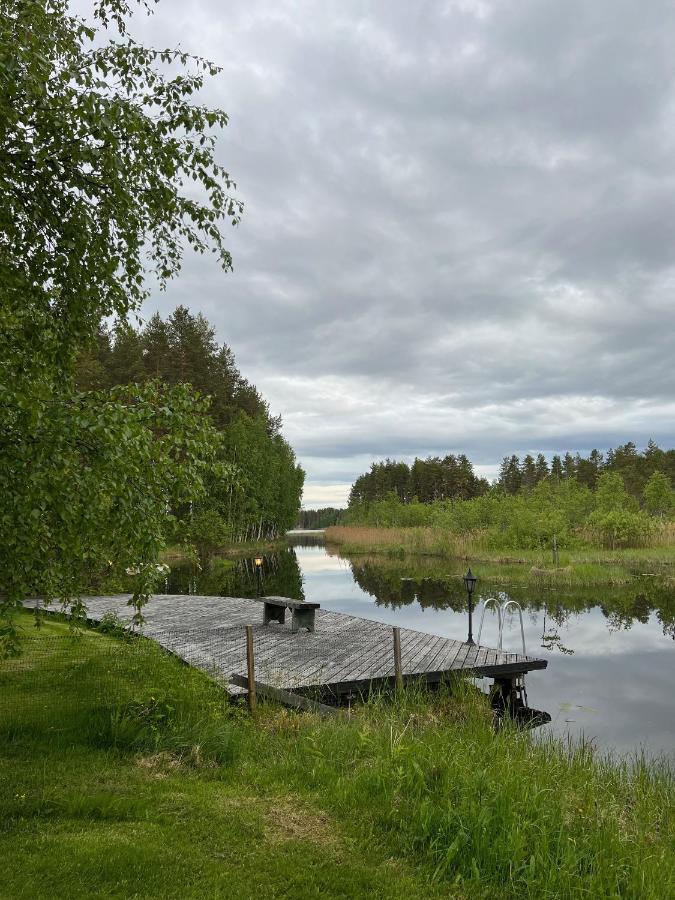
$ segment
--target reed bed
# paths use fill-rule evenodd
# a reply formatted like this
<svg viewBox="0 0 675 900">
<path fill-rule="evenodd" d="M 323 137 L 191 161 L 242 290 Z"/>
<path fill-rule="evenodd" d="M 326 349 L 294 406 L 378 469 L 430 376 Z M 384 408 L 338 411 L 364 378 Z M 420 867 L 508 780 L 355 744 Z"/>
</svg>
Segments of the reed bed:
<svg viewBox="0 0 675 900">
<path fill-rule="evenodd" d="M 590 545 L 571 549 L 560 549 L 555 557 L 551 548 L 510 550 L 490 548 L 488 532 L 481 531 L 458 534 L 431 527 L 397 527 L 333 526 L 326 531 L 326 541 L 329 551 L 334 547 L 340 555 L 351 556 L 373 554 L 395 559 L 414 557 L 435 557 L 491 567 L 482 572 L 483 577 L 499 580 L 505 575 L 519 579 L 532 579 L 561 584 L 629 584 L 638 574 L 657 574 L 666 578 L 675 578 L 675 528 L 669 522 L 658 531 L 653 546 L 610 550 Z"/>
<path fill-rule="evenodd" d="M 426 527 L 408 527 L 330 526 L 325 533 L 326 542 L 340 545 L 347 551 L 372 550 L 399 551 L 403 553 L 416 553 L 422 555 L 432 555 L 466 557 L 486 549 L 485 533 L 481 532 L 454 534 L 441 529 Z"/>
</svg>

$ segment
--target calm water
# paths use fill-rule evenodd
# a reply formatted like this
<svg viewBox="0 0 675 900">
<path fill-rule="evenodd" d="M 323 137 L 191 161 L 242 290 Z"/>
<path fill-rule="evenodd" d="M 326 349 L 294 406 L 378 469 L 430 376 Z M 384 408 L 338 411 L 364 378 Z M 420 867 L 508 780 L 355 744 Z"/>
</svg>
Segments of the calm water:
<svg viewBox="0 0 675 900">
<path fill-rule="evenodd" d="M 635 578 L 635 586 L 616 588 L 576 588 L 552 591 L 505 584 L 499 599 L 515 598 L 523 608 L 527 652 L 548 659 L 548 669 L 526 676 L 530 706 L 550 712 L 552 723 L 539 730 L 592 738 L 598 745 L 625 753 L 643 749 L 651 754 L 665 753 L 675 758 L 675 597 L 660 578 Z M 291 596 L 319 602 L 321 607 L 454 638 L 467 639 L 467 612 L 461 572 L 437 560 L 392 560 L 370 557 L 342 558 L 312 537 L 296 536 L 287 550 L 264 558 L 260 589 L 262 593 Z M 197 578 L 187 569 L 175 569 L 167 586 L 171 592 L 255 596 L 259 589 L 252 560 L 240 560 L 232 570 L 219 565 Z M 504 649 L 521 651 L 520 625 L 516 614 L 505 622 Z M 481 644 L 497 646 L 497 616 L 487 611 Z M 474 616 L 474 638 L 479 628 L 481 599 L 496 593 L 479 582 L 476 589 L 478 608 Z"/>
</svg>

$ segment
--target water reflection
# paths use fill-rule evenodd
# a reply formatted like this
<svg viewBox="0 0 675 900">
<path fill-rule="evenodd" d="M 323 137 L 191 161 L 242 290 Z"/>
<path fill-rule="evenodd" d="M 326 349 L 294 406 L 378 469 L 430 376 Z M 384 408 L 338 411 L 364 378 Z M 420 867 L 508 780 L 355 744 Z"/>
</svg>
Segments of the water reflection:
<svg viewBox="0 0 675 900">
<path fill-rule="evenodd" d="M 477 584 L 476 604 L 490 596 L 518 601 L 523 610 L 527 652 L 549 659 L 549 669 L 526 676 L 530 706 L 551 711 L 554 720 L 542 730 L 585 736 L 620 751 L 672 752 L 675 745 L 675 714 L 673 698 L 675 683 L 675 594 L 664 578 L 636 579 L 636 586 L 553 588 L 507 581 L 488 588 L 484 579 Z M 322 536 L 297 536 L 287 549 L 263 558 L 260 589 L 263 594 L 276 594 L 319 602 L 324 608 L 463 640 L 467 634 L 466 596 L 461 578 L 462 569 L 434 559 L 394 560 L 371 557 L 343 558 L 323 546 Z M 201 574 L 187 567 L 173 567 L 167 588 L 171 592 L 253 597 L 259 591 L 252 559 L 218 562 Z M 504 649 L 520 651 L 520 627 L 517 616 L 507 613 L 504 626 Z M 498 624 L 496 612 L 487 610 L 481 643 L 497 646 Z"/>
<path fill-rule="evenodd" d="M 259 572 L 252 558 L 242 558 L 235 560 L 214 558 L 205 570 L 200 571 L 191 563 L 173 565 L 165 589 L 167 593 L 176 593 L 246 597 L 255 597 L 263 594 L 285 596 L 300 600 L 305 600 L 302 575 L 295 552 L 290 548 L 284 551 L 263 556 Z"/>
</svg>

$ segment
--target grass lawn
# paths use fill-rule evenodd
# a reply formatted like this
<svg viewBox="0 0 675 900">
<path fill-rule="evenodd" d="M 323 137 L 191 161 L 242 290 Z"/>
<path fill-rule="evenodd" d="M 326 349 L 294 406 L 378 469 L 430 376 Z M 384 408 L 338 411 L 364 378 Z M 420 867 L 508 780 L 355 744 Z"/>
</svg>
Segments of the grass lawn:
<svg viewBox="0 0 675 900">
<path fill-rule="evenodd" d="M 225 703 L 221 689 L 148 643 L 88 631 L 72 640 L 65 624 L 49 621 L 38 632 L 26 617 L 25 655 L 0 664 L 0 898 L 158 897 L 252 897 L 523 898 L 608 897 L 667 898 L 675 882 L 675 789 L 671 772 L 658 764 L 615 765 L 595 757 L 590 749 L 535 745 L 527 734 L 493 731 L 488 710 L 468 693 L 407 694 L 397 706 L 375 699 L 346 722 L 326 721 L 264 705 L 255 719 Z"/>
</svg>

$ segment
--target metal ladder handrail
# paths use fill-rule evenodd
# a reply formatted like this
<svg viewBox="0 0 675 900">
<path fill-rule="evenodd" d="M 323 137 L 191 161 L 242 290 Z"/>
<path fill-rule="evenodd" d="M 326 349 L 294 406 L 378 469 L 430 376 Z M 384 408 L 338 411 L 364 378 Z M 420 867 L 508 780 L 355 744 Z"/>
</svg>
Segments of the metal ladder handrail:
<svg viewBox="0 0 675 900">
<path fill-rule="evenodd" d="M 479 646 L 481 637 L 484 620 L 485 612 L 489 604 L 494 604 L 498 615 L 499 633 L 501 636 L 502 626 L 502 610 L 498 601 L 496 598 L 489 598 L 483 601 L 483 607 L 478 632 L 477 643 Z"/>
<path fill-rule="evenodd" d="M 514 606 L 518 609 L 520 623 L 523 655 L 526 655 L 526 649 L 523 620 L 522 609 L 519 603 L 515 600 L 509 599 L 502 604 L 501 609 L 501 613 L 499 637 L 498 649 L 502 652 L 503 644 L 503 629 L 506 611 L 510 604 Z"/>
</svg>

